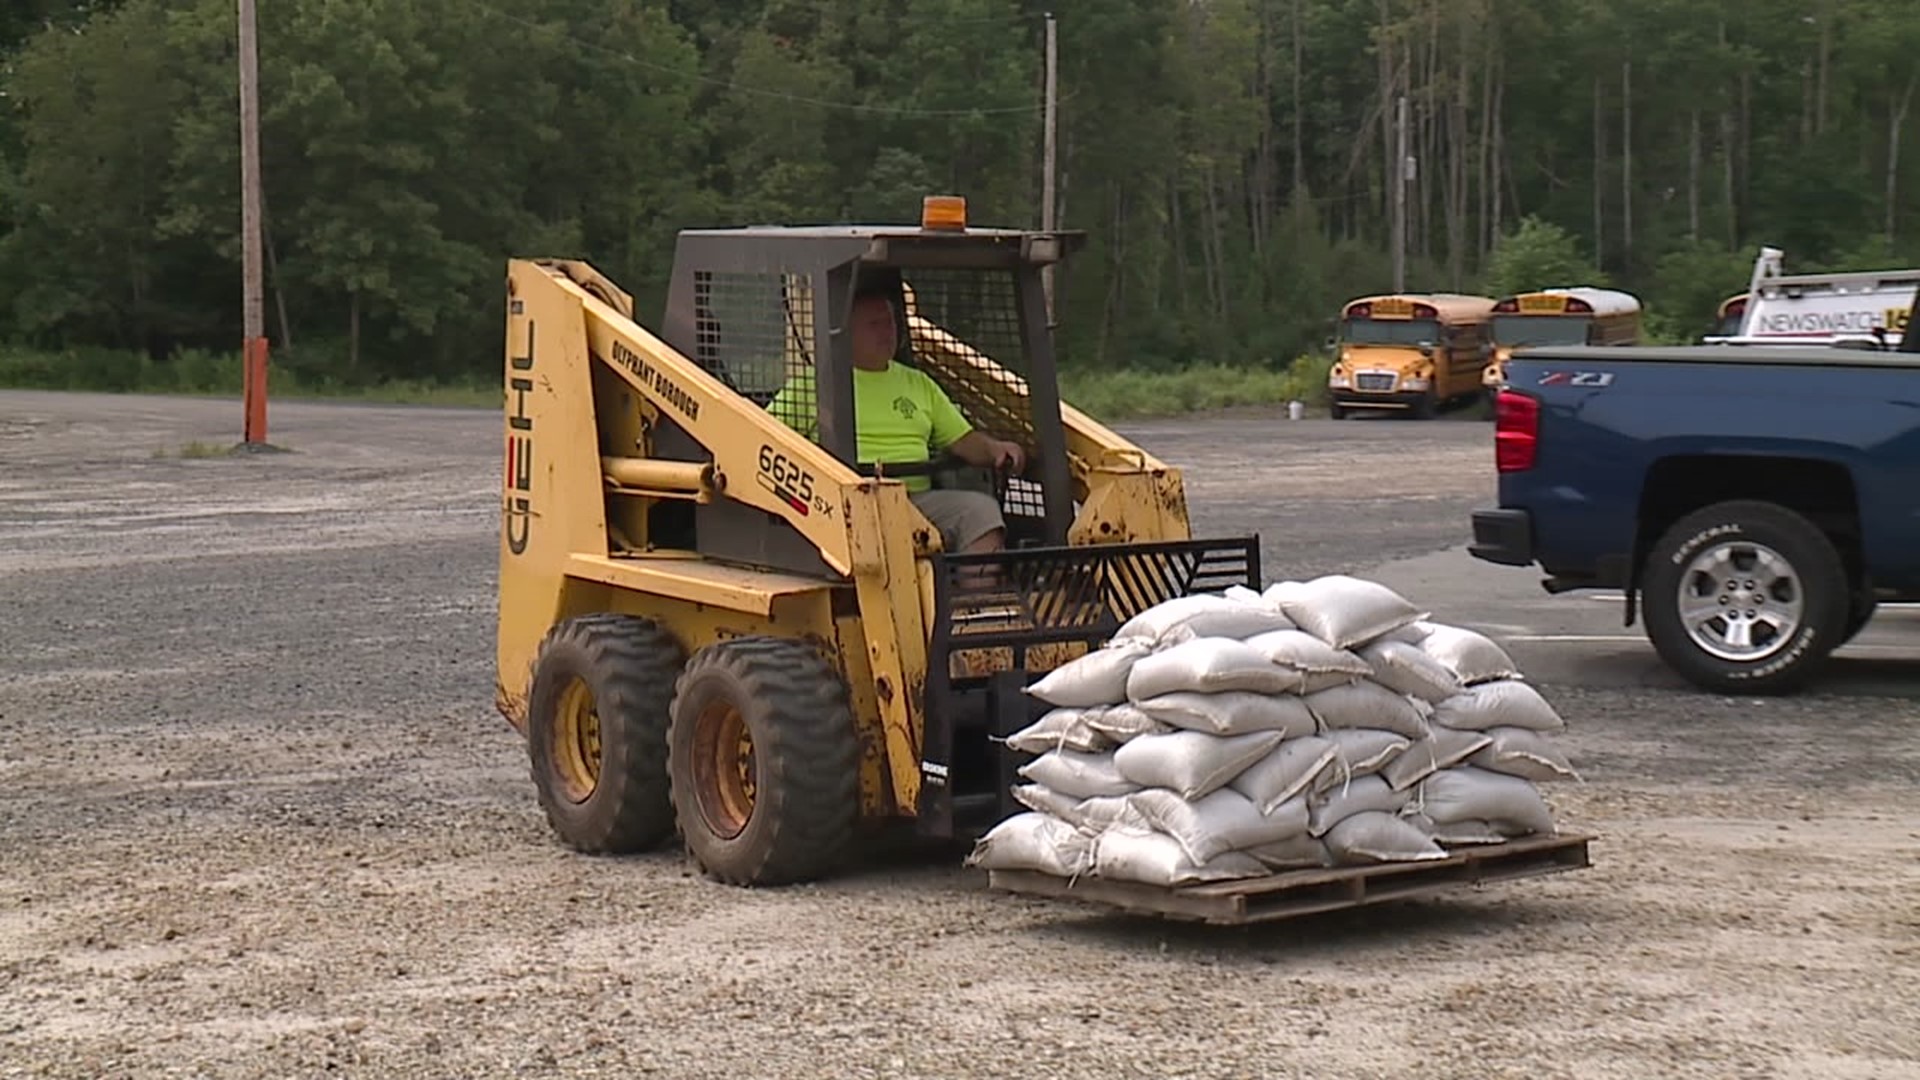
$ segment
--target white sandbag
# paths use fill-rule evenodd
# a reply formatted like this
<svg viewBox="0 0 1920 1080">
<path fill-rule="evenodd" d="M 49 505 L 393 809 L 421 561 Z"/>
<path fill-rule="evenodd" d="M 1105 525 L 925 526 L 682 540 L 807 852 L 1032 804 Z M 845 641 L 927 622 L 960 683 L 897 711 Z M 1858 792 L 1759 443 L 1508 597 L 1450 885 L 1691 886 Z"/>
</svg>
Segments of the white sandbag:
<svg viewBox="0 0 1920 1080">
<path fill-rule="evenodd" d="M 1502 680 L 1477 684 L 1437 704 L 1432 719 L 1434 723 L 1461 730 L 1485 730 L 1495 727 L 1518 727 L 1545 733 L 1564 729 L 1564 721 L 1538 691 L 1527 683 L 1515 680 Z"/>
<path fill-rule="evenodd" d="M 1178 842 L 1170 836 L 1150 831 L 1118 828 L 1100 834 L 1094 846 L 1094 874 L 1100 878 L 1138 882 L 1161 886 L 1173 886 L 1263 876 L 1268 871 L 1256 858 L 1240 852 L 1227 852 L 1204 864 L 1195 864 Z"/>
<path fill-rule="evenodd" d="M 1334 787 L 1326 792 L 1312 796 L 1308 803 L 1309 812 L 1308 835 L 1322 838 L 1338 823 L 1355 814 L 1368 811 L 1379 811 L 1397 813 L 1407 805 L 1412 792 L 1395 791 L 1378 775 L 1368 775 Z"/>
<path fill-rule="evenodd" d="M 1416 621 L 1386 634 L 1376 640 L 1387 641 L 1396 641 L 1417 645 L 1429 635 L 1436 624 L 1423 619 Z"/>
<path fill-rule="evenodd" d="M 1020 767 L 1017 772 L 1024 778 L 1065 795 L 1081 798 L 1130 794 L 1141 786 L 1126 779 L 1116 766 L 1116 751 L 1093 754 L 1070 750 L 1053 750 Z"/>
<path fill-rule="evenodd" d="M 1298 692 L 1301 682 L 1299 672 L 1270 662 L 1262 652 L 1243 642 L 1226 637 L 1198 637 L 1142 658 L 1133 666 L 1125 687 L 1126 699 L 1136 703 L 1161 695 L 1179 692 L 1222 692 L 1234 690 L 1273 694 Z"/>
<path fill-rule="evenodd" d="M 1551 741 L 1550 737 L 1538 731 L 1515 727 L 1493 727 L 1484 732 L 1487 743 L 1465 760 L 1473 766 L 1490 771 L 1511 775 L 1537 782 L 1580 778 L 1569 760 Z"/>
<path fill-rule="evenodd" d="M 1306 792 L 1338 759 L 1339 752 L 1335 742 L 1322 736 L 1311 735 L 1286 740 L 1230 781 L 1229 786 L 1249 798 L 1259 810 L 1268 812 Z"/>
<path fill-rule="evenodd" d="M 1108 796 L 1078 799 L 1051 790 L 1040 784 L 1022 784 L 1013 786 L 1011 792 L 1015 799 L 1031 809 L 1060 819 L 1084 831 L 1096 833 L 1107 828 L 1123 825 L 1145 828 L 1151 827 L 1133 807 L 1128 796 Z"/>
<path fill-rule="evenodd" d="M 1259 732 L 1230 736 L 1217 736 L 1191 731 L 1176 731 L 1168 734 L 1143 736 L 1130 741 L 1113 752 L 1112 763 L 1126 781 L 1144 788 L 1166 788 L 1189 800 L 1196 800 L 1221 788 L 1268 752 L 1284 738 L 1279 732 Z"/>
<path fill-rule="evenodd" d="M 1269 631 L 1290 628 L 1294 623 L 1270 604 L 1241 601 L 1214 594 L 1196 594 L 1172 599 L 1153 606 L 1128 620 L 1114 635 L 1114 642 L 1134 641 L 1156 646 L 1192 638 L 1217 637 L 1241 639 Z"/>
<path fill-rule="evenodd" d="M 1151 651 L 1146 643 L 1127 641 L 1109 644 L 1059 666 L 1025 689 L 1027 693 L 1049 704 L 1064 707 L 1083 707 L 1113 704 L 1126 700 L 1127 679 L 1135 663 Z"/>
<path fill-rule="evenodd" d="M 1420 650 L 1450 670 L 1466 685 L 1520 676 L 1520 671 L 1506 651 L 1488 637 L 1472 630 L 1437 623 L 1423 622 L 1416 625 L 1426 630 L 1415 644 Z"/>
<path fill-rule="evenodd" d="M 1414 645 L 1392 640 L 1375 641 L 1361 650 L 1360 655 L 1372 666 L 1372 680 L 1397 693 L 1429 702 L 1438 702 L 1461 692 L 1463 684 L 1452 671 Z"/>
<path fill-rule="evenodd" d="M 1262 593 L 1242 585 L 1234 585 L 1224 589 L 1221 595 L 1225 598 L 1237 602 L 1250 604 L 1268 608 L 1277 612 L 1277 608 L 1267 602 Z"/>
<path fill-rule="evenodd" d="M 1297 580 L 1282 580 L 1266 587 L 1261 594 L 1264 600 L 1278 609 L 1283 608 L 1286 600 L 1297 593 L 1305 583 Z"/>
<path fill-rule="evenodd" d="M 1551 834 L 1555 829 L 1550 810 L 1533 784 L 1522 778 L 1462 765 L 1434 772 L 1418 785 L 1415 805 L 1417 810 L 1438 823 L 1449 824 L 1470 820 L 1484 820 L 1512 830 L 1516 836 L 1536 833 Z"/>
<path fill-rule="evenodd" d="M 1022 753 L 1039 754 L 1063 748 L 1092 753 L 1112 749 L 1117 743 L 1087 725 L 1085 710 L 1074 708 L 1054 708 L 1027 727 L 1007 737 L 1005 741 L 1007 746 Z"/>
<path fill-rule="evenodd" d="M 1326 575 L 1286 592 L 1279 608 L 1298 627 L 1336 648 L 1347 649 L 1365 644 L 1425 617 L 1411 602 L 1385 585 L 1345 575 Z"/>
<path fill-rule="evenodd" d="M 1170 726 L 1152 718 L 1130 703 L 1087 710 L 1084 723 L 1092 730 L 1119 745 L 1143 735 L 1163 733 L 1175 730 Z"/>
<path fill-rule="evenodd" d="M 1333 866 L 1333 859 L 1323 840 L 1303 833 L 1295 837 L 1247 849 L 1245 853 L 1252 856 L 1268 869 L 1275 871 Z"/>
<path fill-rule="evenodd" d="M 1146 699 L 1137 703 L 1136 708 L 1150 719 L 1178 728 L 1220 735 L 1232 735 L 1258 731 L 1278 731 L 1289 739 L 1312 735 L 1317 729 L 1317 721 L 1303 700 L 1296 696 L 1280 696 L 1238 691 L 1217 693 L 1176 692 Z"/>
<path fill-rule="evenodd" d="M 1377 773 L 1411 746 L 1414 740 L 1394 731 L 1362 727 L 1328 730 L 1321 735 L 1335 747 L 1336 755 L 1334 763 L 1316 779 L 1314 790 L 1324 790 L 1359 777 Z"/>
<path fill-rule="evenodd" d="M 1382 811 L 1365 811 L 1349 816 L 1330 829 L 1323 839 L 1333 860 L 1339 865 L 1436 860 L 1448 858 L 1447 853 L 1431 838 L 1414 825 L 1395 814 Z"/>
<path fill-rule="evenodd" d="M 1015 799 L 1033 811 L 1056 818 L 1078 827 L 1085 827 L 1079 817 L 1078 808 L 1084 800 L 1059 793 L 1040 784 L 1029 783 L 1013 785 L 1009 791 Z"/>
<path fill-rule="evenodd" d="M 1302 698 L 1326 730 L 1368 728 L 1393 731 L 1412 741 L 1425 737 L 1430 726 L 1420 710 L 1406 697 L 1369 680 L 1320 691 Z"/>
<path fill-rule="evenodd" d="M 1132 795 L 1094 797 L 1082 801 L 1077 809 L 1080 828 L 1096 833 L 1112 828 L 1124 827 L 1146 829 L 1151 827 L 1132 804 Z"/>
<path fill-rule="evenodd" d="M 1337 673 L 1353 677 L 1365 677 L 1373 670 L 1367 661 L 1354 652 L 1330 646 L 1311 635 L 1296 629 L 1285 629 L 1251 636 L 1245 640 L 1246 644 L 1258 650 L 1271 662 L 1310 675 Z"/>
<path fill-rule="evenodd" d="M 1470 820 L 1441 824 L 1424 815 L 1416 813 L 1407 815 L 1403 818 L 1444 846 L 1502 843 L 1511 838 L 1493 823 L 1480 820 Z"/>
<path fill-rule="evenodd" d="M 1380 774 L 1394 790 L 1406 790 L 1432 773 L 1465 761 L 1493 741 L 1486 733 L 1456 730 L 1434 725 L 1426 738 L 1416 742 L 1397 755 L 1380 770 Z"/>
<path fill-rule="evenodd" d="M 1065 822 L 1037 811 L 1012 816 L 998 824 L 978 841 L 966 860 L 968 865 L 993 870 L 1031 870 L 1062 877 L 1073 877 L 1091 870 L 1094 864 L 1094 838 Z"/>
<path fill-rule="evenodd" d="M 1219 789 L 1200 799 L 1189 801 L 1165 789 L 1147 789 L 1129 797 L 1134 808 L 1158 831 L 1174 837 L 1194 863 L 1205 863 L 1222 853 L 1288 839 L 1308 830 L 1308 810 L 1304 798 L 1283 804 L 1272 813 L 1262 813 L 1248 798 L 1228 788 Z"/>
<path fill-rule="evenodd" d="M 1362 680 L 1365 676 L 1344 672 L 1319 672 L 1317 673 L 1303 673 L 1300 694 L 1304 696 L 1340 686 L 1349 685 Z"/>
</svg>

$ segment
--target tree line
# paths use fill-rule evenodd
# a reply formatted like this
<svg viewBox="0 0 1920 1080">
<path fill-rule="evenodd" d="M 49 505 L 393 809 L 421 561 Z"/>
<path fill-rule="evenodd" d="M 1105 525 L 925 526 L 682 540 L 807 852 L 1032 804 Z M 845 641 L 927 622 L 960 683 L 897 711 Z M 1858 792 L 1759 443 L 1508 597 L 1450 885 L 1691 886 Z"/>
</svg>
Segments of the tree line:
<svg viewBox="0 0 1920 1080">
<path fill-rule="evenodd" d="M 1874 0 L 1082 0 L 274 0 L 259 7 L 261 130 L 268 271 L 267 324 L 278 361 L 346 382 L 487 376 L 499 365 L 502 260 L 512 254 L 585 256 L 638 294 L 644 323 L 657 320 L 678 228 L 775 222 L 916 221 L 923 194 L 964 194 L 974 223 L 1033 227 L 1040 221 L 1044 12 L 1059 19 L 1058 221 L 1090 239 L 1058 281 L 1062 344 L 1070 364 L 1106 367 L 1281 364 L 1321 343 L 1342 300 L 1390 287 L 1394 238 L 1403 236 L 1408 288 L 1451 290 L 1603 282 L 1641 294 L 1656 332 L 1680 340 L 1703 332 L 1719 299 L 1742 288 L 1758 245 L 1784 247 L 1791 269 L 1913 265 L 1920 257 L 1911 107 L 1920 71 L 1920 20 Z M 42 348 L 235 349 L 240 333 L 238 110 L 234 0 L 14 0 L 0 25 L 0 339 Z M 1404 233 L 1394 229 L 1397 184 L 1405 185 Z M 1517 265 L 1561 280 L 1511 281 Z M 1399 160 L 1401 101 L 1411 171 Z"/>
</svg>

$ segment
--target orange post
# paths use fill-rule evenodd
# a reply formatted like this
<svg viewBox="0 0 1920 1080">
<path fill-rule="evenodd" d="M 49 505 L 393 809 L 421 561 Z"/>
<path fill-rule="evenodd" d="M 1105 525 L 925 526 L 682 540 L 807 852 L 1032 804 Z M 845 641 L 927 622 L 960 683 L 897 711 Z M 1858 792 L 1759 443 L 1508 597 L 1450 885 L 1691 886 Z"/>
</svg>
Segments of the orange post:
<svg viewBox="0 0 1920 1080">
<path fill-rule="evenodd" d="M 247 444 L 264 444 L 267 436 L 267 385 L 268 341 L 264 336 L 247 338 L 244 343 L 243 356 L 244 440 Z"/>
</svg>

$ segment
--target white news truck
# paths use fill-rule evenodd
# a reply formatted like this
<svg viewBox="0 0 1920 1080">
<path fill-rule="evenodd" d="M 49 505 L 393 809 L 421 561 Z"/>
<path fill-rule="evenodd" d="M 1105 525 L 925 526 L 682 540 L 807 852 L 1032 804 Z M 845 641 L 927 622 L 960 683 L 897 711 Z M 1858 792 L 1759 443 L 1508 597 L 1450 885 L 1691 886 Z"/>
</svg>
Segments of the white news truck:
<svg viewBox="0 0 1920 1080">
<path fill-rule="evenodd" d="M 1734 333 L 1704 337 L 1706 344 L 1781 345 L 1827 345 L 1893 349 L 1899 347 L 1920 279 L 1920 269 L 1888 270 L 1790 275 L 1782 273 L 1783 251 L 1766 246 L 1757 257 L 1741 321 Z"/>
</svg>

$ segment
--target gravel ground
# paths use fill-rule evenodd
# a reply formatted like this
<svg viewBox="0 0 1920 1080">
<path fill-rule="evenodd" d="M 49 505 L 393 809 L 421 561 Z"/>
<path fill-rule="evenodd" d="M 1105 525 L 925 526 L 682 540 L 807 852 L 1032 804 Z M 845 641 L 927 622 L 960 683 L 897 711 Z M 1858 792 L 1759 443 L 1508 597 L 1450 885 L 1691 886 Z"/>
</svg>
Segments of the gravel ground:
<svg viewBox="0 0 1920 1080">
<path fill-rule="evenodd" d="M 6 393 L 0 399 L 0 1077 L 994 1076 L 1527 1077 L 1920 1077 L 1920 733 L 1911 692 L 1736 702 L 1680 691 L 1583 683 L 1576 663 L 1541 686 L 1571 722 L 1565 741 L 1587 781 L 1549 791 L 1563 826 L 1597 832 L 1594 869 L 1441 898 L 1239 931 L 1191 927 L 987 892 L 951 851 L 880 860 L 824 885 L 751 892 L 708 884 L 675 855 L 588 859 L 558 847 L 537 811 L 520 738 L 491 710 L 497 420 L 474 411 L 276 404 L 272 438 L 296 453 L 183 458 L 191 442 L 231 443 L 241 420 L 237 403 Z M 1234 414 L 1128 428 L 1186 470 L 1199 529 L 1263 534 L 1269 576 L 1368 571 L 1460 544 L 1467 510 L 1489 497 L 1487 426 L 1472 422 L 1296 422 Z"/>
</svg>

